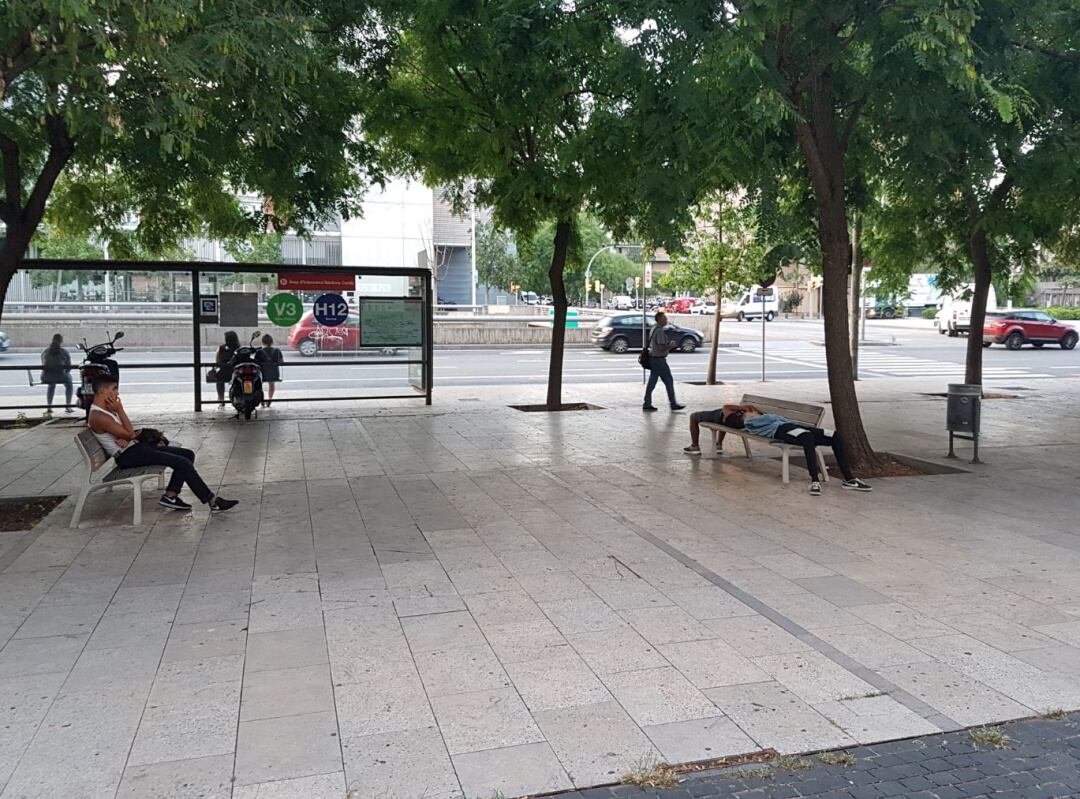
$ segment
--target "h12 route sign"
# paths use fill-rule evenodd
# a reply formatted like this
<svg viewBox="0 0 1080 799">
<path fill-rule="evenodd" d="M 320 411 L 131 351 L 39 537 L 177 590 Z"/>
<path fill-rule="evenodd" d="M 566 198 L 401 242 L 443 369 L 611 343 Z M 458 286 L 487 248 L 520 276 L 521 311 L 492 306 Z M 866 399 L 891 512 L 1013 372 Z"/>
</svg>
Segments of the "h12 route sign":
<svg viewBox="0 0 1080 799">
<path fill-rule="evenodd" d="M 313 304 L 313 315 L 319 324 L 328 327 L 336 327 L 345 323 L 349 314 L 349 306 L 345 299 L 339 294 L 327 293 L 319 296 Z"/>
<path fill-rule="evenodd" d="M 303 303 L 297 295 L 287 292 L 282 292 L 271 297 L 266 306 L 267 316 L 274 325 L 286 327 L 294 325 L 301 319 L 303 312 Z"/>
</svg>

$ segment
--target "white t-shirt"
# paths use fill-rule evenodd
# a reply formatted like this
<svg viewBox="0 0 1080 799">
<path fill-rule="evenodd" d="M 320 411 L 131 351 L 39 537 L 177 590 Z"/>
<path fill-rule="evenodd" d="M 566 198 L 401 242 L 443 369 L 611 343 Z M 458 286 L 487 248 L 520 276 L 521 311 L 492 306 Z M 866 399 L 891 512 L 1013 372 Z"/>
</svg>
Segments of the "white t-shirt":
<svg viewBox="0 0 1080 799">
<path fill-rule="evenodd" d="M 112 457 L 121 452 L 134 443 L 130 441 L 126 447 L 121 447 L 118 442 L 117 438 L 112 434 L 108 432 L 97 432 L 91 428 L 92 432 L 107 454 Z M 118 425 L 122 423 L 118 415 L 106 409 L 96 405 L 92 405 L 90 409 L 90 413 L 98 412 L 106 415 L 113 419 Z"/>
</svg>

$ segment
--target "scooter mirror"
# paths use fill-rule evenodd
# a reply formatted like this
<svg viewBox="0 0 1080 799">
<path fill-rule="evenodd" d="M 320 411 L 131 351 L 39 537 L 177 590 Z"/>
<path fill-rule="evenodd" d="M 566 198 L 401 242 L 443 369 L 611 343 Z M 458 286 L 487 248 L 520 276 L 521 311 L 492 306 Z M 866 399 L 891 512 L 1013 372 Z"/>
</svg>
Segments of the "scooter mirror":
<svg viewBox="0 0 1080 799">
<path fill-rule="evenodd" d="M 118 340 L 124 337 L 124 332 L 120 331 L 116 333 L 115 338 L 114 340 Z"/>
</svg>

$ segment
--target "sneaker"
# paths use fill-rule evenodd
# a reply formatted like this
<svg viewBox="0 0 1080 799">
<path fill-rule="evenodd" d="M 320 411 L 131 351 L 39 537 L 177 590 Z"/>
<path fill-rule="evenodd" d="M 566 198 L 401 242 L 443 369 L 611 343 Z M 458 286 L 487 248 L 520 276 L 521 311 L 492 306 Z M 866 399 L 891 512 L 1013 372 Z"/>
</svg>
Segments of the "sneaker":
<svg viewBox="0 0 1080 799">
<path fill-rule="evenodd" d="M 812 481 L 810 487 L 809 493 L 813 496 L 820 496 L 822 491 L 821 487 L 821 483 L 817 481 Z"/>
<path fill-rule="evenodd" d="M 852 490 L 867 492 L 872 491 L 872 486 L 858 478 L 850 480 L 846 480 L 842 482 L 842 488 Z"/>
<path fill-rule="evenodd" d="M 678 404 L 675 404 L 671 405 L 671 410 L 674 411 L 679 411 L 685 409 L 685 405 Z"/>
<path fill-rule="evenodd" d="M 172 510 L 190 510 L 192 506 L 176 496 L 171 497 L 164 494 L 160 499 L 158 504 L 162 507 Z"/>
<path fill-rule="evenodd" d="M 701 450 L 699 446 L 689 445 L 691 446 L 684 447 L 683 452 L 692 455 L 701 455 Z"/>
<path fill-rule="evenodd" d="M 43 417 L 48 419 L 53 417 L 53 412 L 50 408 L 44 412 Z"/>
<path fill-rule="evenodd" d="M 657 407 L 650 405 L 646 405 L 641 409 L 645 412 L 653 412 L 657 411 Z"/>
<path fill-rule="evenodd" d="M 70 406 L 65 409 L 65 414 L 72 414 L 74 413 L 74 409 Z"/>
<path fill-rule="evenodd" d="M 234 507 L 238 504 L 238 500 L 230 500 L 219 497 L 212 501 L 210 508 L 211 512 L 222 512 L 230 509 Z"/>
</svg>

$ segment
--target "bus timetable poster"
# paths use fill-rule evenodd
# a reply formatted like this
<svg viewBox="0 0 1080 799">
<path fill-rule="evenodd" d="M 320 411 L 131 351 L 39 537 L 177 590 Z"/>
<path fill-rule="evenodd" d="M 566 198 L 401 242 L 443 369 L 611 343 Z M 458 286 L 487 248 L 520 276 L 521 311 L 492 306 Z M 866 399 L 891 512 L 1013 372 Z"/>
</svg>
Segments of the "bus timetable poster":
<svg viewBox="0 0 1080 799">
<path fill-rule="evenodd" d="M 421 299 L 403 298 L 360 298 L 359 303 L 361 346 L 366 347 L 396 347 L 421 346 L 423 342 L 423 303 Z"/>
</svg>

